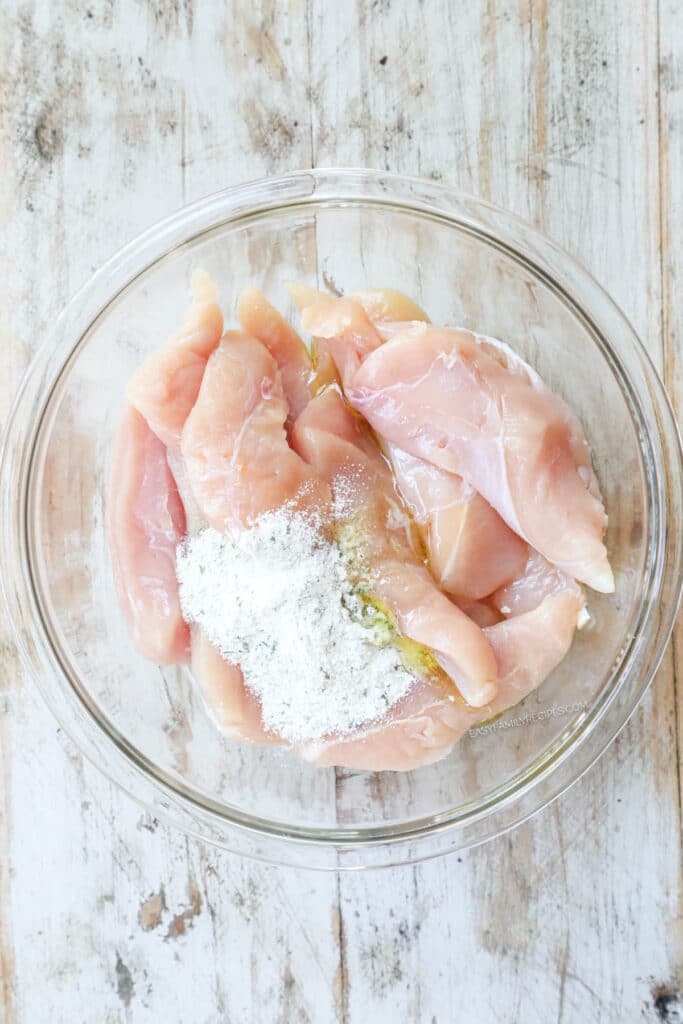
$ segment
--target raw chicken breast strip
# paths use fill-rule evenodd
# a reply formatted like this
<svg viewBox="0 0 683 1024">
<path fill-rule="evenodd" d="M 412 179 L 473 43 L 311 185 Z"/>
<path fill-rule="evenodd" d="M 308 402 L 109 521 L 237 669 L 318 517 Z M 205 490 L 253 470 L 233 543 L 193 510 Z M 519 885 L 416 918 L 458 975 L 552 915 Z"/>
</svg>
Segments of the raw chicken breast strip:
<svg viewBox="0 0 683 1024">
<path fill-rule="evenodd" d="M 502 520 L 488 502 L 462 479 L 408 453 L 391 443 L 386 443 L 386 453 L 390 459 L 399 491 L 419 526 L 429 555 L 430 568 L 440 586 L 449 593 L 469 602 L 476 601 L 491 593 L 522 570 L 527 554 L 527 546 Z M 389 289 L 370 290 L 354 295 L 378 329 L 380 336 L 402 323 L 414 321 L 430 322 L 424 311 L 402 293 Z"/>
<path fill-rule="evenodd" d="M 220 530 L 235 526 L 248 526 L 265 513 L 288 503 L 293 508 L 329 504 L 329 489 L 312 469 L 288 444 L 285 428 L 288 410 L 276 361 L 260 341 L 243 333 L 231 331 L 226 333 L 218 347 L 209 358 L 197 400 L 185 423 L 181 444 L 189 482 L 198 505 L 209 524 Z"/>
<path fill-rule="evenodd" d="M 184 461 L 179 450 L 167 450 L 166 457 L 170 470 L 173 475 L 185 512 L 186 524 L 186 534 L 191 537 L 206 525 L 206 520 L 199 507 L 190 486 Z"/>
<path fill-rule="evenodd" d="M 315 338 L 312 339 L 311 351 L 313 371 L 310 381 L 310 391 L 312 395 L 317 393 L 327 385 L 340 382 L 339 374 L 333 358 L 325 339 Z M 328 298 L 325 294 L 300 283 L 289 283 L 286 287 L 290 296 L 299 310 Z"/>
<path fill-rule="evenodd" d="M 312 371 L 311 361 L 307 348 L 295 330 L 266 299 L 260 291 L 253 287 L 248 287 L 241 294 L 237 304 L 237 315 L 244 332 L 256 338 L 263 343 L 274 358 L 280 372 L 284 394 L 289 410 L 287 425 L 291 426 L 311 398 L 309 383 Z"/>
<path fill-rule="evenodd" d="M 216 301 L 216 287 L 207 272 L 199 270 L 192 275 L 193 301 L 180 330 L 161 348 L 147 359 L 131 378 L 128 387 L 129 398 L 149 421 L 155 433 L 169 448 L 165 453 L 185 509 L 188 530 L 194 534 L 207 521 L 192 492 L 185 463 L 180 451 L 182 429 L 198 397 L 208 358 L 218 345 L 223 329 L 223 318 Z M 271 743 L 275 740 L 262 729 L 259 704 L 246 689 L 240 669 L 224 660 L 197 628 L 190 629 L 183 623 L 185 634 L 191 641 L 192 670 L 207 704 L 223 728 L 236 738 L 255 743 Z M 179 609 L 178 586 L 175 574 L 175 546 L 172 553 L 173 572 L 168 584 L 174 606 Z"/>
<path fill-rule="evenodd" d="M 445 470 L 459 474 L 492 505 L 512 529 L 562 571 L 601 592 L 612 592 L 615 586 L 603 540 L 607 520 L 591 465 L 589 451 L 580 423 L 564 402 L 546 388 L 535 373 L 504 346 L 462 330 L 439 329 L 416 323 L 367 356 L 346 389 L 352 404 L 383 438 Z"/>
<path fill-rule="evenodd" d="M 391 463 L 400 493 L 421 530 L 429 555 L 430 569 L 441 588 L 461 599 L 478 600 L 490 594 L 522 571 L 527 559 L 528 545 L 509 528 L 488 502 L 462 479 L 408 453 L 391 443 L 386 443 L 386 451 Z"/>
<path fill-rule="evenodd" d="M 193 300 L 181 328 L 160 348 L 149 356 L 131 376 L 127 389 L 128 400 L 144 416 L 152 430 L 170 450 L 178 450 L 184 423 L 197 398 L 208 357 L 218 344 L 223 330 L 223 317 L 216 300 L 216 288 L 211 278 L 205 271 L 197 270 L 192 274 L 192 290 Z"/>
<path fill-rule="evenodd" d="M 210 642 L 198 627 L 194 626 L 192 630 L 192 672 L 201 685 L 202 694 L 211 713 L 222 731 L 231 738 L 246 742 L 262 745 L 282 742 L 279 738 L 265 729 L 262 722 L 261 706 L 258 700 L 245 685 L 240 668 L 228 662 Z"/>
<path fill-rule="evenodd" d="M 391 474 L 373 439 L 336 390 L 328 388 L 314 397 L 294 425 L 293 442 L 296 449 L 331 486 L 337 505 L 342 504 L 341 516 L 352 524 L 350 539 L 355 562 L 370 568 L 370 575 L 362 586 L 395 614 L 399 630 L 403 635 L 428 647 L 471 705 L 480 706 L 492 700 L 496 691 L 497 664 L 490 645 L 479 628 L 439 591 L 430 575 L 414 554 L 395 497 Z"/>
<path fill-rule="evenodd" d="M 506 524 L 486 500 L 460 477 L 406 452 L 398 445 L 386 441 L 385 450 L 390 460 L 399 492 L 419 526 L 429 557 L 431 571 L 441 587 L 449 593 L 471 600 L 486 596 L 520 573 L 526 560 L 527 546 Z M 409 318 L 427 320 L 423 311 L 399 292 L 386 289 L 370 291 L 342 300 L 294 287 L 293 298 L 303 306 L 302 323 L 325 347 L 339 367 L 344 387 L 350 386 L 359 367 L 365 358 L 382 344 L 382 338 L 369 317 L 376 314 L 385 325 Z"/>
<path fill-rule="evenodd" d="M 338 370 L 344 387 L 350 384 L 365 358 L 381 344 L 381 337 L 360 303 L 349 297 L 339 298 L 320 296 L 309 305 L 305 305 L 301 312 L 301 321 L 303 329 L 313 335 L 317 345 L 322 338 L 326 341 L 325 349 L 331 356 Z M 309 289 L 302 295 L 299 289 L 290 286 L 290 293 L 296 302 L 312 297 Z"/>
<path fill-rule="evenodd" d="M 316 364 L 316 389 L 335 380 L 350 380 L 365 356 L 382 342 L 377 329 L 379 324 L 389 323 L 398 318 L 428 320 L 423 311 L 402 293 L 391 289 L 370 289 L 339 298 L 321 292 L 300 283 L 290 283 L 286 288 L 302 316 L 302 326 L 313 334 L 313 348 Z M 316 322 L 323 326 L 319 333 L 315 329 Z M 344 334 L 343 339 L 336 338 L 336 334 Z"/>
<path fill-rule="evenodd" d="M 378 288 L 349 293 L 347 298 L 358 303 L 363 309 L 369 320 L 375 325 L 400 321 L 419 321 L 430 323 L 429 318 L 422 309 L 402 292 L 387 288 Z M 307 308 L 322 302 L 337 302 L 338 298 L 296 282 L 287 284 L 287 291 L 301 314 Z"/>
<path fill-rule="evenodd" d="M 522 572 L 511 581 L 491 595 L 490 604 L 507 618 L 522 614 L 537 607 L 547 596 L 565 591 L 571 586 L 571 582 L 563 572 L 552 565 L 537 552 L 531 549 Z"/>
<path fill-rule="evenodd" d="M 425 312 L 403 293 L 394 289 L 380 288 L 378 289 L 369 289 L 349 294 L 350 298 L 360 303 L 369 319 L 375 324 L 402 321 L 415 321 L 430 322 Z"/>
<path fill-rule="evenodd" d="M 208 360 L 196 403 L 186 420 L 181 441 L 185 478 L 197 510 L 197 515 L 217 529 L 248 525 L 262 514 L 287 502 L 302 505 L 329 503 L 329 489 L 318 480 L 307 464 L 289 448 L 284 427 L 288 411 L 277 362 L 260 340 L 239 332 L 228 332 Z M 196 628 L 193 632 L 193 668 L 209 706 L 226 734 L 254 743 L 275 743 L 281 740 L 263 728 L 259 701 L 246 688 L 240 669 L 227 663 Z"/>
<path fill-rule="evenodd" d="M 371 771 L 410 770 L 432 763 L 446 756 L 461 737 L 471 728 L 492 718 L 515 705 L 536 689 L 559 664 L 569 649 L 583 604 L 583 595 L 572 581 L 568 581 L 567 590 L 544 597 L 538 607 L 523 614 L 483 629 L 495 652 L 499 669 L 498 693 L 486 708 L 473 708 L 457 697 L 446 693 L 439 685 L 423 681 L 381 722 L 360 734 L 301 745 L 297 750 L 304 759 L 320 766 L 337 766 Z"/>
<path fill-rule="evenodd" d="M 148 659 L 162 665 L 186 662 L 189 658 L 189 631 L 181 612 L 175 568 L 176 547 L 185 534 L 185 515 L 175 482 L 167 463 L 165 446 L 151 430 L 143 417 L 130 405 L 123 412 L 115 435 L 107 505 L 107 529 L 116 589 L 136 647 Z"/>
<path fill-rule="evenodd" d="M 503 620 L 504 616 L 499 610 L 486 599 L 476 600 L 461 599 L 456 600 L 456 602 L 462 611 L 482 628 L 494 625 Z"/>
</svg>

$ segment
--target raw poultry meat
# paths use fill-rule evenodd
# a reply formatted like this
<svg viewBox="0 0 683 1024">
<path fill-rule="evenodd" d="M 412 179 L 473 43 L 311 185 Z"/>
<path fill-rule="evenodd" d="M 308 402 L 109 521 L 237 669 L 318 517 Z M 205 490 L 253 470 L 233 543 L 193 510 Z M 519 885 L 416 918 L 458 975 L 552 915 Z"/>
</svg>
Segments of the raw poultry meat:
<svg viewBox="0 0 683 1024">
<path fill-rule="evenodd" d="M 195 405 L 186 420 L 181 439 L 182 467 L 198 517 L 217 528 L 249 524 L 265 512 L 287 503 L 304 505 L 329 501 L 329 493 L 306 464 L 288 446 L 284 427 L 288 411 L 277 361 L 260 340 L 239 332 L 227 332 L 208 360 Z M 227 730 L 251 743 L 272 743 L 278 740 L 262 728 L 259 703 L 246 688 L 240 668 L 225 662 L 196 627 L 193 631 L 193 669 L 210 708 Z M 248 311 L 251 318 L 257 317 L 253 304 Z"/>
<path fill-rule="evenodd" d="M 537 607 L 545 597 L 564 591 L 572 585 L 570 579 L 556 567 L 552 565 L 537 552 L 532 549 L 520 574 L 490 596 L 490 604 L 506 617 L 522 614 Z"/>
<path fill-rule="evenodd" d="M 132 406 L 126 406 L 120 419 L 114 441 L 107 507 L 107 530 L 117 593 L 135 644 L 144 656 L 162 665 L 188 661 L 189 654 L 189 630 L 181 612 L 175 568 L 176 547 L 185 534 L 185 513 L 166 459 L 166 448 L 151 430 L 143 417 Z"/>
<path fill-rule="evenodd" d="M 443 758 L 468 729 L 477 722 L 479 712 L 454 695 L 446 693 L 442 684 L 419 681 L 405 700 L 397 706 L 379 723 L 350 736 L 300 744 L 296 749 L 302 758 L 321 767 L 335 766 L 370 771 L 400 771 L 413 770 Z"/>
<path fill-rule="evenodd" d="M 421 308 L 403 293 L 394 289 L 381 288 L 377 289 L 367 289 L 349 294 L 350 298 L 360 303 L 368 317 L 375 324 L 390 322 L 420 321 L 429 322 L 429 318 Z"/>
<path fill-rule="evenodd" d="M 292 507 L 329 501 L 329 491 L 288 444 L 284 428 L 288 409 L 276 360 L 259 340 L 239 332 L 227 332 L 209 359 L 196 402 L 186 421 L 180 442 L 185 475 L 201 519 L 219 529 L 251 523 L 264 513 L 290 502 Z M 240 668 L 223 660 L 197 628 L 193 632 L 193 669 L 207 701 L 222 724 L 251 743 L 270 743 L 278 740 L 262 728 L 259 703 L 246 689 Z"/>
<path fill-rule="evenodd" d="M 491 504 L 514 531 L 567 574 L 602 592 L 612 592 L 614 584 L 603 540 L 607 520 L 591 466 L 589 450 L 579 422 L 563 401 L 551 393 L 531 370 L 502 346 L 482 341 L 467 331 L 443 329 L 413 324 L 367 356 L 346 389 L 352 404 L 383 438 L 445 470 L 459 474 Z"/>
<path fill-rule="evenodd" d="M 455 601 L 462 611 L 482 628 L 489 626 L 494 625 L 503 620 L 504 616 L 491 602 L 490 599 L 471 600 L 460 598 Z"/>
<path fill-rule="evenodd" d="M 534 608 L 505 620 L 484 630 L 494 649 L 499 666 L 501 699 L 496 699 L 494 706 L 496 713 L 514 705 L 540 685 L 560 662 L 568 651 L 584 611 L 585 603 L 583 592 L 573 581 L 568 580 L 565 589 L 548 595 Z"/>
<path fill-rule="evenodd" d="M 310 399 L 309 381 L 312 373 L 311 361 L 307 348 L 295 330 L 266 299 L 260 291 L 253 287 L 248 287 L 241 293 L 237 305 L 237 315 L 244 332 L 261 341 L 274 358 L 280 372 L 284 395 L 288 408 L 287 426 L 291 426 Z"/>
<path fill-rule="evenodd" d="M 398 490 L 419 526 L 428 552 L 431 570 L 438 583 L 448 592 L 470 600 L 484 597 L 508 581 L 520 571 L 526 559 L 527 545 L 514 533 L 481 495 L 460 477 L 405 451 L 397 444 L 386 442 L 384 446 L 391 463 Z M 408 317 L 426 319 L 423 311 L 399 292 L 384 289 L 365 292 L 347 299 L 337 299 L 306 289 L 293 289 L 293 297 L 303 307 L 302 322 L 336 362 L 345 386 L 351 387 L 356 373 L 365 358 L 382 344 L 382 337 L 368 317 L 378 314 L 385 325 Z"/>
<path fill-rule="evenodd" d="M 410 692 L 381 719 L 351 734 L 302 743 L 296 751 L 313 763 L 373 770 L 408 770 L 442 758 L 468 729 L 501 713 L 534 690 L 561 661 L 586 613 L 583 593 L 575 578 L 607 592 L 614 586 L 602 541 L 606 519 L 581 425 L 565 404 L 506 345 L 465 332 L 431 327 L 424 312 L 400 292 L 378 288 L 335 299 L 298 284 L 289 289 L 314 340 L 314 366 L 299 335 L 255 288 L 245 289 L 236 306 L 242 330 L 225 333 L 212 279 L 200 271 L 193 276 L 193 302 L 181 330 L 139 368 L 128 383 L 129 402 L 117 431 L 107 514 L 117 590 L 134 639 L 143 654 L 162 664 L 189 660 L 212 714 L 228 737 L 264 745 L 283 741 L 263 727 L 260 702 L 245 684 L 240 668 L 227 662 L 200 631 L 182 621 L 175 570 L 175 548 L 184 535 L 208 524 L 220 530 L 249 527 L 265 512 L 284 507 L 313 510 L 348 557 L 349 572 L 367 601 L 398 628 L 394 640 L 412 657 L 416 680 Z"/>
<path fill-rule="evenodd" d="M 223 330 L 223 317 L 216 300 L 216 288 L 210 276 L 204 271 L 195 271 L 192 277 L 192 290 L 193 300 L 181 328 L 160 348 L 149 356 L 131 376 L 127 389 L 128 400 L 145 418 L 157 437 L 172 451 L 180 447 L 180 437 L 185 421 L 197 398 L 208 357 L 218 344 Z"/>
<path fill-rule="evenodd" d="M 558 665 L 569 649 L 583 604 L 583 596 L 579 588 L 570 584 L 564 592 L 549 595 L 534 610 L 483 629 L 493 648 L 499 667 L 498 690 L 494 699 L 484 708 L 473 708 L 457 696 L 447 692 L 440 682 L 419 681 L 403 703 L 398 705 L 380 722 L 352 736 L 301 745 L 297 750 L 303 758 L 320 766 L 336 766 L 374 771 L 389 770 L 399 771 L 410 770 L 432 763 L 447 755 L 457 741 L 472 727 L 491 719 L 518 703 L 536 689 Z"/>
<path fill-rule="evenodd" d="M 197 626 L 192 627 L 192 656 L 191 665 L 193 674 L 200 684 L 203 696 L 209 709 L 223 732 L 230 737 L 242 741 L 260 745 L 278 743 L 279 739 L 263 727 L 260 703 L 245 685 L 240 668 L 228 662 L 208 640 Z"/>
<path fill-rule="evenodd" d="M 182 654 L 177 646 L 166 651 L 154 640 L 164 622 L 154 620 L 154 609 L 147 610 L 147 618 L 131 628 L 136 644 L 144 655 L 161 664 L 186 661 L 191 657 L 193 671 L 208 705 L 223 727 L 237 737 L 250 742 L 275 742 L 261 729 L 259 704 L 245 687 L 240 669 L 224 660 L 211 646 L 196 626 L 190 631 L 180 611 L 175 565 L 175 549 L 187 530 L 193 534 L 208 521 L 194 495 L 180 449 L 182 430 L 197 399 L 208 359 L 219 343 L 223 328 L 223 318 L 216 301 L 216 288 L 208 274 L 198 271 L 192 277 L 193 301 L 180 330 L 141 365 L 129 382 L 127 394 L 153 427 L 158 474 L 147 479 L 147 494 L 152 503 L 163 500 L 163 487 L 167 486 L 174 495 L 182 514 L 184 506 L 183 526 L 168 550 L 169 572 L 165 581 L 167 604 L 179 618 L 182 635 Z M 120 588 L 131 590 L 139 581 L 139 575 L 144 569 L 144 559 L 131 557 L 118 574 Z M 115 508 L 115 500 L 110 490 L 109 508 Z M 157 485 L 160 490 L 155 499 L 153 492 Z M 130 530 L 127 544 L 135 536 Z"/>
<path fill-rule="evenodd" d="M 293 432 L 293 443 L 296 449 L 324 479 L 330 482 L 337 505 L 341 505 L 340 516 L 353 522 L 352 542 L 357 559 L 372 570 L 367 586 L 371 594 L 391 610 L 403 635 L 428 647 L 468 701 L 476 707 L 488 703 L 496 692 L 497 666 L 489 644 L 478 627 L 439 591 L 427 570 L 414 555 L 406 529 L 405 519 L 397 507 L 391 474 L 373 439 L 336 390 L 330 388 L 316 395 L 298 419 Z"/>
<path fill-rule="evenodd" d="M 381 344 L 381 339 L 361 304 L 350 297 L 337 298 L 325 296 L 307 289 L 303 292 L 299 288 L 290 286 L 290 292 L 297 303 L 313 301 L 312 305 L 303 305 L 301 313 L 302 328 L 314 336 L 317 344 L 321 338 L 326 341 L 325 349 L 334 361 L 344 387 L 349 384 L 365 358 Z"/>
<path fill-rule="evenodd" d="M 528 547 L 504 522 L 491 506 L 459 476 L 442 470 L 404 451 L 392 443 L 387 443 L 386 447 L 399 491 L 416 522 L 420 527 L 428 550 L 431 571 L 440 586 L 449 593 L 468 600 L 477 600 L 487 596 L 520 573 L 526 563 Z"/>
<path fill-rule="evenodd" d="M 329 498 L 329 491 L 312 469 L 288 444 L 285 427 L 288 411 L 279 370 L 274 358 L 260 341 L 244 333 L 229 331 L 209 358 L 199 394 L 183 430 L 181 448 L 193 494 L 208 523 L 218 529 L 239 525 L 248 525 L 267 512 L 288 504 L 292 509 L 325 503 Z"/>
<path fill-rule="evenodd" d="M 375 326 L 402 322 L 419 321 L 429 323 L 429 317 L 419 306 L 403 293 L 397 290 L 388 288 L 378 288 L 349 293 L 346 299 L 354 302 L 361 306 L 367 317 Z M 300 313 L 319 304 L 331 304 L 327 309 L 331 309 L 341 296 L 336 297 L 312 288 L 299 282 L 292 282 L 287 285 L 287 290 Z"/>
</svg>

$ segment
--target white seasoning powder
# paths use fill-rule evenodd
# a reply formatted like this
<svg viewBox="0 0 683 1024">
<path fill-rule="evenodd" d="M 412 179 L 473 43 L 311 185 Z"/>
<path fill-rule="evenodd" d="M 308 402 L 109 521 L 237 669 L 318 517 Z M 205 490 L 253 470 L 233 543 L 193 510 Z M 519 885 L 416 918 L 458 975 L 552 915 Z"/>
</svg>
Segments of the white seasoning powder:
<svg viewBox="0 0 683 1024">
<path fill-rule="evenodd" d="M 285 508 L 263 516 L 249 529 L 223 533 L 208 527 L 180 545 L 176 555 L 181 604 L 186 620 L 200 625 L 209 640 L 227 660 L 241 665 L 246 685 L 261 700 L 264 725 L 291 742 L 344 734 L 379 718 L 407 693 L 416 680 L 403 666 L 398 650 L 386 642 L 388 624 L 356 595 L 346 573 L 343 555 L 336 545 L 325 540 L 312 520 Z"/>
</svg>

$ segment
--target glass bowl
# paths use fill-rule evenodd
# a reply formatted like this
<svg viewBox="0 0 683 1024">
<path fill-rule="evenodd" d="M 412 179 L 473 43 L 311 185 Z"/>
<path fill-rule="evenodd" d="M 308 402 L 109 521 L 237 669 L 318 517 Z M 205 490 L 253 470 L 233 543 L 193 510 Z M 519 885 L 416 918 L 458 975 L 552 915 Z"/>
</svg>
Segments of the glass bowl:
<svg viewBox="0 0 683 1024">
<path fill-rule="evenodd" d="M 681 452 L 675 421 L 660 380 L 630 324 L 588 273 L 551 242 L 510 214 L 436 184 L 365 171 L 317 169 L 231 188 L 187 207 L 142 235 L 101 268 L 64 311 L 30 368 L 17 397 L 0 455 L 2 494 L 2 589 L 21 656 L 59 721 L 81 751 L 152 813 L 197 836 L 246 855 L 302 866 L 355 868 L 413 860 L 480 843 L 527 818 L 574 782 L 606 747 L 634 710 L 660 661 L 675 615 L 681 588 Z M 254 282 L 280 308 L 293 315 L 283 284 L 291 279 L 342 291 L 385 285 L 403 290 L 427 310 L 434 322 L 468 327 L 511 343 L 571 405 L 584 423 L 609 514 L 608 548 L 617 581 L 613 596 L 590 595 L 591 624 L 578 635 L 569 655 L 536 694 L 492 724 L 469 733 L 444 761 L 403 775 L 314 768 L 283 750 L 236 745 L 217 731 L 186 669 L 159 669 L 136 653 L 116 601 L 104 530 L 104 506 L 113 434 L 130 371 L 176 327 L 187 304 L 190 273 L 201 265 L 217 279 L 228 323 L 240 288 Z"/>
</svg>

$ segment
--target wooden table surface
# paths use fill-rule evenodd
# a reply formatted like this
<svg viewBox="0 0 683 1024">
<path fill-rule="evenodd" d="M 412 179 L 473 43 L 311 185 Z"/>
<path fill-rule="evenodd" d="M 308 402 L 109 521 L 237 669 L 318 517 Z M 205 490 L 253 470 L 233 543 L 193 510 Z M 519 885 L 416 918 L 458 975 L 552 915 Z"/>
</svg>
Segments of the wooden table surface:
<svg viewBox="0 0 683 1024">
<path fill-rule="evenodd" d="M 253 0 L 6 0 L 0 14 L 0 329 L 6 364 L 0 379 L 0 409 L 4 416 L 33 348 L 68 297 L 113 250 L 162 216 L 209 191 L 254 177 L 312 165 L 363 165 L 431 177 L 497 202 L 534 222 L 586 263 L 626 311 L 662 369 L 674 403 L 683 400 L 683 8 L 679 0 L 359 0 L 351 2 Z M 534 820 L 480 849 L 413 867 L 339 876 L 272 868 L 214 851 L 151 820 L 74 750 L 22 674 L 10 638 L 2 635 L 0 688 L 0 1021 L 4 1024 L 151 1022 L 312 1022 L 613 1022 L 683 1020 L 683 909 L 681 857 L 681 713 L 675 644 L 630 724 L 587 777 Z"/>
</svg>

